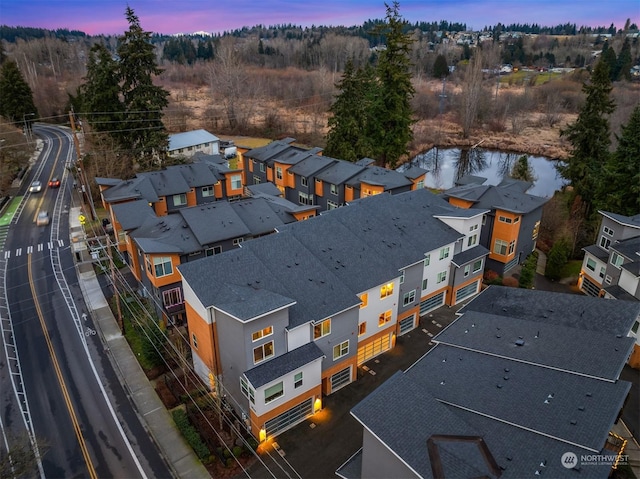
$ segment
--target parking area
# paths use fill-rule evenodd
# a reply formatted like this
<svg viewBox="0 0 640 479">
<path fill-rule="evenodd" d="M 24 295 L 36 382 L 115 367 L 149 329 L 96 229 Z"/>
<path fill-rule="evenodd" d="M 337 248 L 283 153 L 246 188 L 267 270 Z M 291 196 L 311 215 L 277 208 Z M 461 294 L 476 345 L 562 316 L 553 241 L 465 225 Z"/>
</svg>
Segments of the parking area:
<svg viewBox="0 0 640 479">
<path fill-rule="evenodd" d="M 283 456 L 304 479 L 337 477 L 334 471 L 362 446 L 362 428 L 350 414 L 351 408 L 398 371 L 403 371 L 425 354 L 431 348 L 430 339 L 454 320 L 456 312 L 462 305 L 452 308 L 442 307 L 422 318 L 418 327 L 397 339 L 395 348 L 369 361 L 358 368 L 358 380 L 323 398 L 323 410 L 302 423 L 276 437 L 275 441 Z M 273 477 L 261 464 L 256 463 L 250 471 L 251 477 L 258 478 L 268 478 Z M 277 477 L 279 471 L 274 471 Z"/>
</svg>

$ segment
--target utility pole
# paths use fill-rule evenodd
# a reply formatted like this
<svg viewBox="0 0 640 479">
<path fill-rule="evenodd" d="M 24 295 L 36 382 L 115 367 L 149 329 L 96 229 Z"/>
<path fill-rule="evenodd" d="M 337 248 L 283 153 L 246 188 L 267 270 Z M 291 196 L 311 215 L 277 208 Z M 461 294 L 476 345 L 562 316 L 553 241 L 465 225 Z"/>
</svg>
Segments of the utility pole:
<svg viewBox="0 0 640 479">
<path fill-rule="evenodd" d="M 125 333 L 124 326 L 121 309 L 120 300 L 119 290 L 116 286 L 116 282 L 115 267 L 113 259 L 113 254 L 111 248 L 111 243 L 109 233 L 106 236 L 106 242 L 107 252 L 109 259 L 110 268 L 112 285 L 114 293 L 114 297 L 116 301 L 117 315 L 117 321 L 120 329 L 123 334 Z"/>
<path fill-rule="evenodd" d="M 85 205 L 89 205 L 89 211 L 92 221 L 98 218 L 93 208 L 93 204 L 90 200 L 90 191 L 88 182 L 85 174 L 85 170 L 83 162 L 83 158 L 80 146 L 80 142 L 77 136 L 74 113 L 72 108 L 69 112 L 70 123 L 74 145 L 76 151 L 77 161 L 79 165 L 77 169 L 79 176 L 82 200 Z"/>
</svg>

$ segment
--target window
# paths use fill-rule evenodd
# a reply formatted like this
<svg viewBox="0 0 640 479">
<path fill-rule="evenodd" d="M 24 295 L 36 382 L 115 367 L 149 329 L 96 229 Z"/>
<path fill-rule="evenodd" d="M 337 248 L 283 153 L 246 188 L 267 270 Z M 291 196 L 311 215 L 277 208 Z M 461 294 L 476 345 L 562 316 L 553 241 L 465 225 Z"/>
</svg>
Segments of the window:
<svg viewBox="0 0 640 479">
<path fill-rule="evenodd" d="M 280 397 L 284 394 L 283 382 L 280 382 L 270 387 L 265 389 L 265 403 L 268 403 Z"/>
<path fill-rule="evenodd" d="M 362 336 L 362 335 L 366 334 L 366 322 L 364 322 L 359 325 L 359 329 L 358 336 Z"/>
<path fill-rule="evenodd" d="M 422 284 L 422 290 L 426 290 L 428 285 L 428 279 L 423 279 Z"/>
<path fill-rule="evenodd" d="M 314 324 L 313 335 L 314 340 L 330 334 L 331 330 L 331 319 L 327 319 L 319 323 Z"/>
<path fill-rule="evenodd" d="M 603 227 L 603 232 L 608 235 L 611 236 L 615 235 L 614 234 L 614 230 L 606 226 Z"/>
<path fill-rule="evenodd" d="M 510 224 L 514 221 L 512 219 L 504 216 L 499 216 L 499 221 L 505 223 Z"/>
<path fill-rule="evenodd" d="M 595 272 L 596 263 L 592 258 L 588 258 L 586 265 L 587 268 L 592 271 Z"/>
<path fill-rule="evenodd" d="M 470 272 L 471 265 L 466 265 L 464 269 L 464 277 L 465 277 L 469 276 Z"/>
<path fill-rule="evenodd" d="M 482 221 L 482 225 L 485 225 L 486 223 L 487 216 L 485 215 L 483 215 Z"/>
<path fill-rule="evenodd" d="M 445 247 L 440 250 L 439 259 L 442 260 L 448 257 L 449 255 L 449 247 Z"/>
<path fill-rule="evenodd" d="M 468 237 L 468 247 L 475 245 L 477 242 L 477 235 L 473 235 Z"/>
<path fill-rule="evenodd" d="M 428 267 L 430 264 L 430 254 L 426 254 L 428 255 L 425 255 L 424 263 L 424 267 Z"/>
<path fill-rule="evenodd" d="M 242 179 L 241 175 L 237 174 L 239 175 L 232 175 L 231 178 L 231 188 L 234 189 L 238 189 L 242 188 Z"/>
<path fill-rule="evenodd" d="M 482 270 L 483 264 L 483 260 L 481 259 L 476 261 L 473 264 L 473 273 L 476 273 Z"/>
<path fill-rule="evenodd" d="M 181 289 L 179 288 L 176 288 L 168 290 L 162 292 L 164 306 L 167 307 L 175 306 L 183 303 Z"/>
<path fill-rule="evenodd" d="M 257 364 L 273 356 L 274 356 L 274 345 L 273 340 L 264 344 L 254 348 L 253 352 L 254 360 L 254 364 Z"/>
<path fill-rule="evenodd" d="M 259 176 L 255 175 L 254 174 L 253 179 L 254 184 L 261 184 L 262 180 Z"/>
<path fill-rule="evenodd" d="M 299 192 L 299 203 L 303 205 L 313 205 L 313 195 L 307 194 L 308 193 Z"/>
<path fill-rule="evenodd" d="M 368 303 L 368 293 L 364 293 L 360 295 L 360 298 L 362 302 L 360 306 L 361 309 L 367 307 Z"/>
<path fill-rule="evenodd" d="M 339 204 L 330 200 L 327 200 L 327 210 L 337 209 L 339 205 L 337 205 Z"/>
<path fill-rule="evenodd" d="M 209 248 L 208 247 L 205 251 L 205 255 L 208 256 L 219 254 L 222 252 L 222 246 L 218 246 L 220 245 Z"/>
<path fill-rule="evenodd" d="M 380 299 L 383 299 L 393 294 L 394 283 L 391 282 L 386 284 L 381 287 L 380 294 Z"/>
<path fill-rule="evenodd" d="M 276 178 L 280 180 L 282 180 L 283 176 L 282 168 L 278 166 L 276 168 Z"/>
<path fill-rule="evenodd" d="M 423 189 L 424 187 L 424 180 L 421 180 L 416 183 L 416 189 Z"/>
<path fill-rule="evenodd" d="M 502 255 L 506 255 L 507 251 L 508 243 L 502 240 L 498 239 L 497 239 L 494 244 L 494 252 L 497 254 Z"/>
<path fill-rule="evenodd" d="M 514 253 L 515 247 L 515 240 L 513 240 L 509 243 L 509 247 L 508 254 L 510 255 Z"/>
<path fill-rule="evenodd" d="M 415 301 L 416 292 L 417 291 L 413 290 L 409 292 L 404 294 L 403 299 L 403 306 L 407 306 L 411 304 Z"/>
<path fill-rule="evenodd" d="M 383 326 L 391 321 L 392 314 L 391 309 L 380 314 L 379 319 L 379 327 Z"/>
<path fill-rule="evenodd" d="M 600 278 L 604 278 L 606 269 L 605 267 L 601 267 L 600 269 L 599 276 Z"/>
<path fill-rule="evenodd" d="M 534 226 L 532 233 L 532 239 L 535 240 L 537 239 L 539 232 L 541 221 L 537 221 Z"/>
<path fill-rule="evenodd" d="M 606 275 L 605 279 L 605 283 L 609 285 L 610 285 L 612 281 L 612 277 L 608 275 Z"/>
<path fill-rule="evenodd" d="M 631 331 L 635 334 L 637 334 L 640 324 L 638 321 L 635 321 L 631 329 Z"/>
<path fill-rule="evenodd" d="M 307 187 L 308 185 L 308 178 L 306 177 L 301 177 L 301 186 Z"/>
<path fill-rule="evenodd" d="M 237 246 L 241 244 L 243 242 L 243 238 L 241 237 L 233 239 L 233 245 Z"/>
<path fill-rule="evenodd" d="M 619 269 L 620 269 L 621 264 L 622 266 L 624 260 L 623 256 L 622 256 L 615 252 L 613 252 L 611 256 L 611 258 L 610 263 L 615 267 Z"/>
<path fill-rule="evenodd" d="M 250 400 L 252 404 L 255 404 L 255 393 L 254 389 L 249 386 L 248 383 L 244 377 L 240 377 L 241 390 L 244 396 L 246 397 Z"/>
<path fill-rule="evenodd" d="M 197 338 L 195 334 L 192 334 L 192 342 L 193 348 L 197 350 L 198 349 Z"/>
<path fill-rule="evenodd" d="M 171 257 L 153 257 L 154 274 L 157 278 L 169 275 L 173 273 L 172 268 Z"/>
<path fill-rule="evenodd" d="M 405 279 L 405 272 L 404 269 L 401 273 L 399 283 L 402 284 L 404 283 Z"/>
<path fill-rule="evenodd" d="M 212 186 L 205 186 L 207 187 L 202 187 L 202 196 L 205 197 L 213 197 L 214 195 L 214 187 Z"/>
<path fill-rule="evenodd" d="M 338 186 L 334 184 L 331 184 L 330 186 L 330 190 L 331 194 L 336 195 L 338 195 Z"/>
<path fill-rule="evenodd" d="M 252 336 L 252 341 L 256 341 L 262 338 L 270 335 L 273 333 L 273 329 L 271 325 L 267 327 L 253 333 Z"/>
<path fill-rule="evenodd" d="M 259 171 L 264 173 L 265 171 L 265 164 L 261 162 L 259 167 Z"/>
<path fill-rule="evenodd" d="M 302 386 L 303 384 L 303 372 L 298 372 L 300 373 L 296 373 L 294 377 L 294 388 L 298 388 Z"/>
<path fill-rule="evenodd" d="M 443 282 L 446 281 L 447 276 L 447 272 L 445 271 L 438 273 L 437 278 L 437 282 L 438 284 Z"/>
<path fill-rule="evenodd" d="M 520 221 L 520 217 L 518 216 L 516 217 L 515 217 L 513 221 L 514 223 L 518 223 Z"/>
<path fill-rule="evenodd" d="M 478 229 L 478 225 L 476 224 L 475 224 L 471 226 L 469 230 L 471 231 L 469 232 L 472 232 Z"/>
<path fill-rule="evenodd" d="M 187 199 L 186 194 L 175 194 L 177 195 L 173 195 L 173 202 L 174 206 L 179 206 L 186 205 L 187 203 Z"/>
<path fill-rule="evenodd" d="M 349 350 L 349 340 L 347 340 L 333 347 L 333 359 L 334 361 L 348 354 Z"/>
<path fill-rule="evenodd" d="M 612 240 L 604 236 L 602 236 L 599 244 L 603 249 L 608 250 Z"/>
</svg>

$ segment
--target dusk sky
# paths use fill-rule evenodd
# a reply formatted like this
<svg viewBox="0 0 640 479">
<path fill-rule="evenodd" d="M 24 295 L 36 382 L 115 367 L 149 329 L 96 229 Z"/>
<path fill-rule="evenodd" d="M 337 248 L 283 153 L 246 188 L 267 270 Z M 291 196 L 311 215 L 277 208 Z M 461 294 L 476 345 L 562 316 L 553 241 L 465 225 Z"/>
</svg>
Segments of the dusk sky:
<svg viewBox="0 0 640 479">
<path fill-rule="evenodd" d="M 240 0 L 125 0 L 0 0 L 0 24 L 51 29 L 64 28 L 83 31 L 88 34 L 121 34 L 128 29 L 124 14 L 127 3 L 135 11 L 144 30 L 162 34 L 190 33 L 201 31 L 216 33 L 259 24 L 270 25 L 290 23 L 303 26 L 318 25 L 358 25 L 369 19 L 383 19 L 385 14 L 384 0 L 326 0 L 317 2 L 305 1 L 264 0 L 260 1 Z M 478 30 L 486 25 L 524 23 L 552 26 L 569 22 L 581 26 L 608 26 L 612 23 L 621 29 L 628 17 L 632 23 L 640 23 L 640 0 L 432 0 L 400 0 L 400 13 L 407 21 L 447 21 L 465 23 L 468 28 Z"/>
</svg>

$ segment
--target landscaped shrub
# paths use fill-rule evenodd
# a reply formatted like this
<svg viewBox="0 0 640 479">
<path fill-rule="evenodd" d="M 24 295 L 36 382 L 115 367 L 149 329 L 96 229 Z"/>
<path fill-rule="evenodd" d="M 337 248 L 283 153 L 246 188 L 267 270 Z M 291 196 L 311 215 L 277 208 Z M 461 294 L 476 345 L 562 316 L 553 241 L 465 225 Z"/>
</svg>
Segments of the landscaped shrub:
<svg viewBox="0 0 640 479">
<path fill-rule="evenodd" d="M 235 457 L 239 457 L 242 453 L 243 452 L 243 448 L 240 446 L 234 446 L 233 449 L 233 454 Z"/>
<path fill-rule="evenodd" d="M 521 269 L 519 281 L 519 287 L 528 289 L 532 288 L 534 281 L 535 273 L 537 266 L 538 256 L 537 252 L 533 252 L 528 256 L 523 265 Z"/>
<path fill-rule="evenodd" d="M 518 287 L 519 283 L 518 279 L 510 276 L 502 279 L 502 285 L 510 287 Z"/>
<path fill-rule="evenodd" d="M 571 246 L 565 239 L 561 239 L 554 244 L 551 249 L 547 258 L 545 274 L 546 277 L 552 280 L 559 280 L 561 277 L 561 273 L 562 269 L 567 262 L 571 251 Z"/>
<path fill-rule="evenodd" d="M 178 428 L 198 457 L 202 461 L 207 463 L 210 459 L 211 453 L 207 446 L 203 442 L 199 434 L 189 421 L 186 412 L 182 409 L 177 409 L 171 413 Z"/>
<path fill-rule="evenodd" d="M 500 278 L 499 274 L 496 272 L 492 270 L 486 270 L 483 277 L 485 283 L 490 284 L 492 284 L 496 279 Z"/>
</svg>

